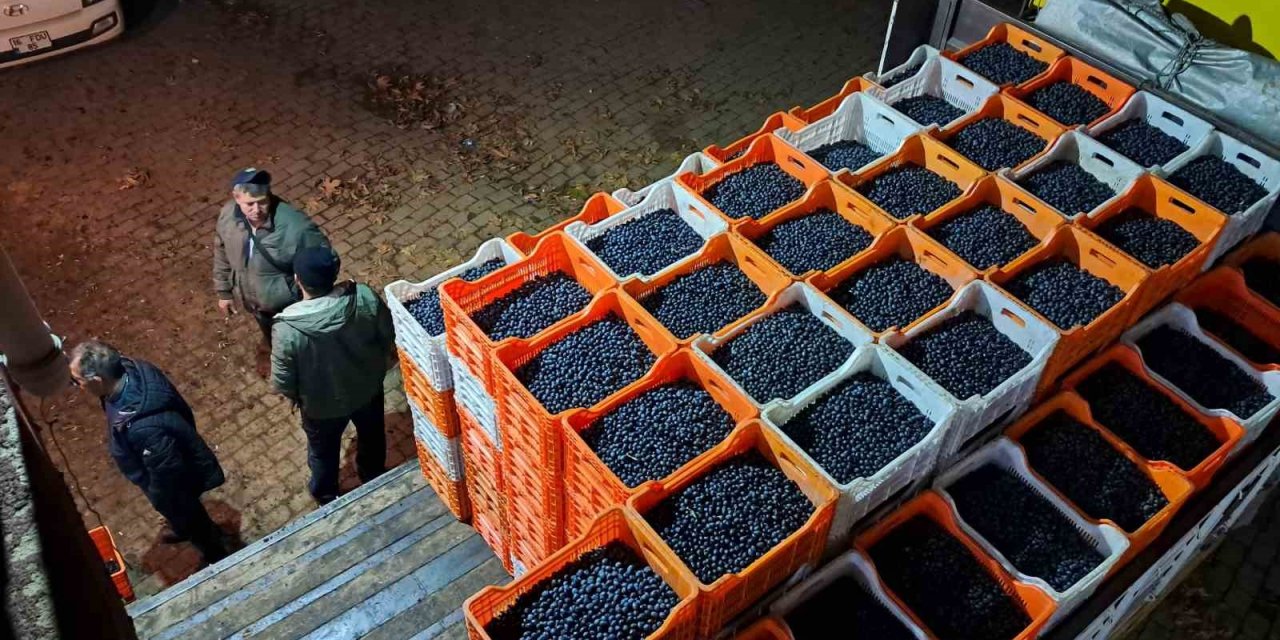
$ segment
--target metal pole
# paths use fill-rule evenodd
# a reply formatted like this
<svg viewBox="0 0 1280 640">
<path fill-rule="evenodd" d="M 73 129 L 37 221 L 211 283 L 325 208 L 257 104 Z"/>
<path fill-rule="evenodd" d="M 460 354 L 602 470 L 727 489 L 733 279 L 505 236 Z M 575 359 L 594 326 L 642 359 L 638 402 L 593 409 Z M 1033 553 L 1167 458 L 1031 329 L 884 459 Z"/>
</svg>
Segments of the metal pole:
<svg viewBox="0 0 1280 640">
<path fill-rule="evenodd" d="M 50 332 L 49 327 L 42 319 L 6 252 L 0 246 L 0 310 L 0 359 L 13 379 L 22 389 L 41 397 L 51 396 L 66 389 L 69 379 L 68 361 L 62 351 L 60 340 Z"/>
</svg>

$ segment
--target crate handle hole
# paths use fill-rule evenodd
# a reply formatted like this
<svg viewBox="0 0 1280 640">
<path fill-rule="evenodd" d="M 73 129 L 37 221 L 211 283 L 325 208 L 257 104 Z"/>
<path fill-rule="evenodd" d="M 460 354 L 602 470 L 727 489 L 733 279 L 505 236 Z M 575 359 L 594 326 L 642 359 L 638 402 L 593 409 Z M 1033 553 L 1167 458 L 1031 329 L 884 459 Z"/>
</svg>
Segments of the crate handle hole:
<svg viewBox="0 0 1280 640">
<path fill-rule="evenodd" d="M 1090 249 L 1089 254 L 1093 257 L 1104 263 L 1110 267 L 1116 267 L 1116 262 L 1111 257 L 1106 255 L 1095 249 Z"/>
<path fill-rule="evenodd" d="M 973 88 L 975 86 L 975 82 L 961 74 L 956 74 L 955 79 L 957 82 L 969 88 Z"/>
<path fill-rule="evenodd" d="M 1107 157 L 1097 152 L 1092 152 L 1092 158 L 1110 167 L 1114 167 L 1115 165 L 1114 161 Z"/>
<path fill-rule="evenodd" d="M 690 214 L 704 221 L 706 218 L 702 211 L 697 208 L 694 204 L 690 203 L 688 206 L 688 210 Z"/>
<path fill-rule="evenodd" d="M 921 252 L 921 258 L 924 260 L 930 261 L 936 264 L 940 268 L 945 268 L 947 263 L 943 259 L 927 249 Z"/>
<path fill-rule="evenodd" d="M 821 313 L 821 317 L 829 324 L 834 326 L 838 326 L 838 322 L 836 318 L 832 315 L 830 311 L 824 309 Z"/>
<path fill-rule="evenodd" d="M 1025 114 L 1016 114 L 1016 119 L 1024 123 L 1033 128 L 1039 129 L 1042 125 L 1037 121 L 1033 119 Z"/>
<path fill-rule="evenodd" d="M 1000 310 L 1000 314 L 1016 325 L 1021 328 L 1025 328 L 1026 322 L 1021 316 L 1006 307 Z"/>
<path fill-rule="evenodd" d="M 916 390 L 913 384 L 905 378 L 900 375 L 896 377 L 896 382 L 900 385 L 914 392 Z"/>
<path fill-rule="evenodd" d="M 1091 74 L 1086 77 L 1086 81 L 1090 83 L 1098 86 L 1104 89 L 1108 89 L 1108 83 L 1102 79 L 1096 76 Z"/>
<path fill-rule="evenodd" d="M 878 117 L 882 120 L 891 125 L 895 125 L 899 124 L 894 119 L 883 113 L 877 113 Z"/>
<path fill-rule="evenodd" d="M 1168 120 L 1179 126 L 1185 126 L 1185 121 L 1180 117 L 1168 111 L 1162 111 L 1160 115 L 1161 118 Z"/>
<path fill-rule="evenodd" d="M 1191 206 L 1187 204 L 1180 199 L 1175 197 L 1170 197 L 1168 201 L 1171 204 L 1181 209 L 1188 214 L 1194 214 L 1198 212 Z"/>
<path fill-rule="evenodd" d="M 1025 38 L 1020 42 L 1023 46 L 1034 51 L 1038 53 L 1043 53 L 1043 48 L 1036 42 Z"/>
<path fill-rule="evenodd" d="M 807 171 L 808 167 L 802 162 L 798 159 L 792 156 L 788 156 L 788 161 L 797 168 L 802 171 Z"/>
<path fill-rule="evenodd" d="M 1033 214 L 1039 213 L 1037 209 L 1022 199 L 1015 196 L 1012 200 L 1015 204 L 1027 211 Z"/>
<path fill-rule="evenodd" d="M 936 155 L 936 159 L 952 168 L 957 170 L 960 168 L 959 164 L 950 158 L 940 153 Z"/>
<path fill-rule="evenodd" d="M 718 381 L 713 378 L 708 378 L 703 382 L 704 386 L 710 389 L 720 393 L 725 393 L 723 388 Z"/>
<path fill-rule="evenodd" d="M 1256 169 L 1261 169 L 1262 163 L 1257 159 L 1243 152 L 1236 153 L 1236 159 L 1237 159 L 1248 164 Z"/>
</svg>

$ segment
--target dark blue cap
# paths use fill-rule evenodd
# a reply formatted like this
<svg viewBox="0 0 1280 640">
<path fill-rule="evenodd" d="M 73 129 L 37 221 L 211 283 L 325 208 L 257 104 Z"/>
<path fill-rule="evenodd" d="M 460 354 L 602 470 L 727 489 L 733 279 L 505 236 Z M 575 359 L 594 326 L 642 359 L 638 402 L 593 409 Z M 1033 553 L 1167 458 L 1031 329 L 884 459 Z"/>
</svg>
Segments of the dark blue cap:
<svg viewBox="0 0 1280 640">
<path fill-rule="evenodd" d="M 249 167 L 238 172 L 233 179 L 231 184 L 232 188 L 241 185 L 249 184 L 254 185 L 269 186 L 271 179 L 269 172 L 259 169 L 253 167 Z"/>
<path fill-rule="evenodd" d="M 340 258 L 331 248 L 321 246 L 304 248 L 295 254 L 293 265 L 294 270 L 302 284 L 309 289 L 331 289 L 336 282 L 340 269 Z"/>
</svg>

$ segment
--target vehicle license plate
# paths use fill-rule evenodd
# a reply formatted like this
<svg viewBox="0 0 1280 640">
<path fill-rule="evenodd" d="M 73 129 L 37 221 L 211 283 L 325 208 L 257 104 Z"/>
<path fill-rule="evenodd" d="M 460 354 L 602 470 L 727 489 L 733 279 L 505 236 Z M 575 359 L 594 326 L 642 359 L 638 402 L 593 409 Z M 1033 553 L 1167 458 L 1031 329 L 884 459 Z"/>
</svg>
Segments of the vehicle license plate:
<svg viewBox="0 0 1280 640">
<path fill-rule="evenodd" d="M 12 48 L 17 51 L 23 53 L 32 52 L 43 49 L 52 47 L 52 40 L 47 30 L 8 39 Z"/>
</svg>

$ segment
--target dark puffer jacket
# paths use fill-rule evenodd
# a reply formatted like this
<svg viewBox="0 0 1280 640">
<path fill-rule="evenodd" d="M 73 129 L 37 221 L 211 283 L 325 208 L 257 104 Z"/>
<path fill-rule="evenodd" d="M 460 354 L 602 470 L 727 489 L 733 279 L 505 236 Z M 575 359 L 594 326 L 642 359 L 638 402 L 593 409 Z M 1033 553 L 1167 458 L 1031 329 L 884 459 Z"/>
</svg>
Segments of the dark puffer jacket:
<svg viewBox="0 0 1280 640">
<path fill-rule="evenodd" d="M 189 406 L 161 370 L 147 362 L 125 358 L 124 362 L 126 383 L 120 397 L 111 403 L 115 411 L 108 411 L 108 437 L 110 453 L 123 474 L 146 493 L 153 505 L 163 511 L 175 497 L 197 495 L 222 485 L 225 481 L 224 473 L 213 452 L 197 432 L 193 414 Z"/>
</svg>

